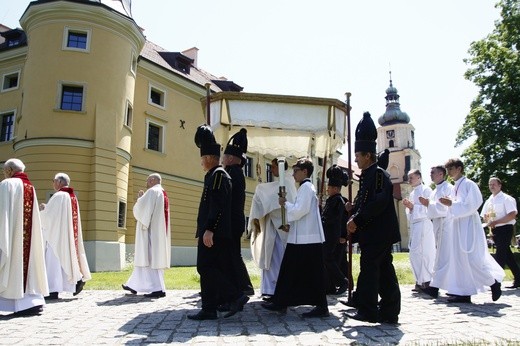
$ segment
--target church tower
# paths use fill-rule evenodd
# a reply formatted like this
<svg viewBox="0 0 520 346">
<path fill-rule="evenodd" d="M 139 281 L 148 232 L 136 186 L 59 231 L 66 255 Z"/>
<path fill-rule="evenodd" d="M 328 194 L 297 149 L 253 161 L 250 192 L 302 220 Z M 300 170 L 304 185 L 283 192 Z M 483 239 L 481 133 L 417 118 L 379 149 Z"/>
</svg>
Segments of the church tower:
<svg viewBox="0 0 520 346">
<path fill-rule="evenodd" d="M 400 107 L 398 90 L 393 85 L 390 71 L 390 84 L 386 91 L 386 112 L 377 120 L 381 126 L 377 129 L 378 133 L 377 147 L 380 152 L 386 149 L 390 150 L 389 162 L 387 170 L 391 176 L 392 183 L 400 183 L 407 182 L 407 173 L 412 169 L 420 169 L 420 156 L 419 152 L 415 147 L 415 128 L 410 123 L 410 118 L 405 112 L 401 111 Z"/>
</svg>

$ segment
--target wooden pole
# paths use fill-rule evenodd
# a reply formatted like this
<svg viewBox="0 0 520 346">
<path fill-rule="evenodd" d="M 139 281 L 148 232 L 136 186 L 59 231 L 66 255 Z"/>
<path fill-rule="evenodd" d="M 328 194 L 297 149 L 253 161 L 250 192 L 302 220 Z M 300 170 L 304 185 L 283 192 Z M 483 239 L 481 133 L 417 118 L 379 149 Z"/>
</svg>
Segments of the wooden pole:
<svg viewBox="0 0 520 346">
<path fill-rule="evenodd" d="M 206 121 L 207 125 L 211 126 L 210 121 L 211 121 L 210 116 L 210 108 L 211 96 L 211 92 L 210 88 L 211 84 L 210 83 L 206 83 L 205 85 L 206 89 Z"/>
<path fill-rule="evenodd" d="M 351 92 L 345 93 L 346 97 L 347 135 L 348 165 L 348 169 L 350 176 L 351 181 L 348 186 L 348 199 L 351 204 L 353 200 L 352 195 L 352 173 L 353 175 L 352 166 L 352 151 L 351 144 L 352 146 L 351 135 L 350 102 Z M 352 242 L 352 238 L 351 234 L 347 230 L 348 252 L 348 278 L 349 282 L 348 289 L 348 301 L 352 300 L 353 281 L 352 268 L 352 248 L 353 250 Z"/>
</svg>

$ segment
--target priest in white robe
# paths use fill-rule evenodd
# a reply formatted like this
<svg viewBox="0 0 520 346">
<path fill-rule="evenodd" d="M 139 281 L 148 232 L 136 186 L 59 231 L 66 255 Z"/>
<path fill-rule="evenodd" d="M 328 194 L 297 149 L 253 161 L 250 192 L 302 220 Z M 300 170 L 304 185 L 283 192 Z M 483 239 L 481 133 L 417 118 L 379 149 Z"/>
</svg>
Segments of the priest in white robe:
<svg viewBox="0 0 520 346">
<path fill-rule="evenodd" d="M 432 180 L 436 185 L 429 199 L 424 199 L 420 198 L 421 203 L 427 208 L 428 217 L 432 220 L 436 247 L 438 252 L 442 238 L 445 232 L 443 232 L 446 217 L 448 213 L 448 207 L 438 201 L 443 197 L 450 196 L 453 188 L 451 184 L 445 180 L 446 176 L 446 169 L 442 166 L 436 166 L 431 168 L 431 172 L 430 175 Z"/>
<path fill-rule="evenodd" d="M 44 255 L 44 242 L 41 228 L 37 197 L 33 186 L 24 172 L 26 166 L 18 159 L 8 159 L 3 166 L 3 172 L 6 179 L 0 183 L 0 212 L 2 219 L 0 226 L 0 311 L 13 312 L 15 316 L 37 315 L 41 313 L 45 303 L 44 296 L 48 295 L 48 289 Z"/>
<path fill-rule="evenodd" d="M 133 208 L 133 213 L 136 220 L 134 269 L 128 281 L 122 287 L 134 294 L 138 292 L 147 292 L 144 297 L 155 298 L 165 297 L 166 291 L 164 280 L 164 270 L 170 268 L 171 248 L 171 239 L 170 216 L 169 200 L 165 190 L 161 187 L 161 177 L 157 172 L 149 175 L 146 182 L 148 190 L 144 193 L 141 189 L 138 194 L 138 198 Z"/>
<path fill-rule="evenodd" d="M 70 177 L 64 173 L 57 173 L 53 180 L 53 187 L 56 192 L 52 196 L 47 204 L 41 203 L 40 208 L 43 233 L 46 243 L 45 258 L 50 295 L 45 299 L 51 300 L 59 298 L 59 293 L 66 292 L 76 295 L 82 291 L 86 281 L 92 279 L 83 243 L 80 211 L 78 200 L 73 190 L 70 186 Z"/>
<path fill-rule="evenodd" d="M 267 183 L 259 184 L 256 189 L 253 198 L 249 218 L 248 230 L 251 235 L 251 247 L 253 259 L 261 270 L 261 294 L 265 296 L 272 296 L 275 290 L 279 272 L 287 241 L 288 233 L 280 229 L 282 222 L 281 207 L 278 200 L 279 186 L 279 180 Z M 291 175 L 284 174 L 286 190 L 286 197 L 289 202 L 293 203 L 297 192 L 294 179 Z M 273 177 L 279 178 L 279 170 L 278 161 L 276 158 L 271 161 L 271 170 Z M 284 164 L 284 173 L 289 168 L 286 161 Z"/>
<path fill-rule="evenodd" d="M 427 215 L 432 221 L 436 249 L 435 262 L 433 270 L 435 272 L 437 268 L 443 268 L 450 260 L 451 252 L 453 241 L 453 232 L 447 232 L 446 227 L 448 211 L 448 207 L 440 202 L 441 197 L 451 196 L 453 186 L 445 180 L 446 176 L 446 170 L 444 166 L 440 165 L 431 168 L 430 177 L 436 186 L 429 198 L 419 197 L 420 203 L 427 208 Z M 438 298 L 438 289 L 433 287 L 422 287 L 421 290 L 433 298 Z"/>
<path fill-rule="evenodd" d="M 451 247 L 450 260 L 446 262 L 444 266 L 437 267 L 430 286 L 446 290 L 452 295 L 448 298 L 448 302 L 463 303 L 471 303 L 471 295 L 486 291 L 491 286 L 492 300 L 497 301 L 501 295 L 501 283 L 505 275 L 504 271 L 489 253 L 485 236 L 477 209 L 482 205 L 483 199 L 477 184 L 464 176 L 464 165 L 460 159 L 451 159 L 445 165 L 449 175 L 456 181 L 450 197 L 441 197 L 440 202 L 449 207 L 445 232 L 452 233 L 450 238 L 452 242 Z"/>
<path fill-rule="evenodd" d="M 413 188 L 409 198 L 404 198 L 403 203 L 406 207 L 406 213 L 410 229 L 409 257 L 416 283 L 421 287 L 427 287 L 430 283 L 432 277 L 436 251 L 435 246 L 435 241 L 432 222 L 427 214 L 427 208 L 421 204 L 419 198 L 422 197 L 428 199 L 432 193 L 431 189 L 423 184 L 421 172 L 417 169 L 409 171 L 408 176 L 409 183 Z"/>
</svg>

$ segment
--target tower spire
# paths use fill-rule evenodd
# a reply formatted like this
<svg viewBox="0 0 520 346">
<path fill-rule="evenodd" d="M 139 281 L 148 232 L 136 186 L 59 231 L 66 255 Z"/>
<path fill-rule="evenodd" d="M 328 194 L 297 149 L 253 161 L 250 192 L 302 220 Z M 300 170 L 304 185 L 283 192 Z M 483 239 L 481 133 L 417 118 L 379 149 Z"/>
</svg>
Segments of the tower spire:
<svg viewBox="0 0 520 346">
<path fill-rule="evenodd" d="M 409 123 L 410 119 L 406 113 L 401 111 L 400 107 L 398 90 L 393 86 L 392 76 L 392 72 L 390 68 L 389 73 L 389 86 L 386 90 L 386 97 L 385 95 L 386 103 L 386 110 L 384 114 L 378 119 L 378 123 L 382 126 L 388 125 L 396 123 Z"/>
</svg>

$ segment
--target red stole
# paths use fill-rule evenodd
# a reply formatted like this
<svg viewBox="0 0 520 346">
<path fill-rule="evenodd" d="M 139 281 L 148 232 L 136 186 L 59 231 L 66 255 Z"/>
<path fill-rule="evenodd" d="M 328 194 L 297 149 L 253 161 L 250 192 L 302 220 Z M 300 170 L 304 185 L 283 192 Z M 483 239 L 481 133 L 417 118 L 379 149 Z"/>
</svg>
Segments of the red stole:
<svg viewBox="0 0 520 346">
<path fill-rule="evenodd" d="M 163 190 L 164 206 L 165 223 L 166 229 L 166 233 L 168 233 L 169 214 L 169 202 L 168 197 L 166 191 Z"/>
<path fill-rule="evenodd" d="M 79 258 L 78 235 L 79 229 L 78 216 L 79 214 L 78 209 L 79 211 L 78 205 L 77 198 L 72 188 L 68 187 L 64 187 L 59 190 L 68 193 L 71 199 L 72 219 L 73 230 L 74 238 L 74 244 L 75 246 L 78 263 L 80 263 Z"/>
<path fill-rule="evenodd" d="M 30 253 L 32 232 L 32 218 L 34 198 L 34 193 L 33 186 L 29 180 L 26 174 L 22 172 L 17 172 L 11 177 L 21 179 L 23 184 L 23 278 L 24 282 L 23 286 L 24 288 L 24 293 L 26 289 L 29 261 L 30 257 Z"/>
</svg>

